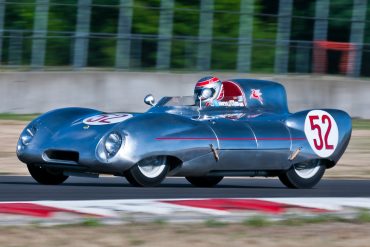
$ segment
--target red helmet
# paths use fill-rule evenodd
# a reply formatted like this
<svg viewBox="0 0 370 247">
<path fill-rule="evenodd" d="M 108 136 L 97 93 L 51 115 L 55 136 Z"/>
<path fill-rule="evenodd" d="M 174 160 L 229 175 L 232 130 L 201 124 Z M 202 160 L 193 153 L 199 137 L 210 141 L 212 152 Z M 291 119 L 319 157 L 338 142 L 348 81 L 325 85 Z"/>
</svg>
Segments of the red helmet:
<svg viewBox="0 0 370 247">
<path fill-rule="evenodd" d="M 201 99 L 203 102 L 208 103 L 212 102 L 214 100 L 221 100 L 223 97 L 223 88 L 221 80 L 219 78 L 211 76 L 207 76 L 198 80 L 195 86 L 194 92 L 194 96 L 196 100 Z"/>
</svg>

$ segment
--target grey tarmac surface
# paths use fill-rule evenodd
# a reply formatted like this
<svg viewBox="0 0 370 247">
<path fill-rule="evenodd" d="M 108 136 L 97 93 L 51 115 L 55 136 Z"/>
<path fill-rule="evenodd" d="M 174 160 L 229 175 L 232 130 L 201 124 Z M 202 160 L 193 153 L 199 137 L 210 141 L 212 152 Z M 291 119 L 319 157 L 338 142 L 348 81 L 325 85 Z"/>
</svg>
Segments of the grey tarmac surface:
<svg viewBox="0 0 370 247">
<path fill-rule="evenodd" d="M 167 178 L 159 187 L 145 188 L 132 187 L 124 178 L 118 177 L 85 178 L 75 177 L 71 177 L 63 184 L 55 186 L 37 184 L 30 176 L 0 176 L 0 201 L 62 200 L 88 200 L 111 199 L 160 199 L 183 198 L 234 198 L 251 197 L 255 198 L 264 197 L 370 197 L 370 180 L 355 180 L 323 179 L 314 189 L 289 189 L 283 186 L 278 179 L 227 178 L 226 178 L 217 186 L 213 188 L 197 188 L 192 186 L 183 178 Z"/>
</svg>

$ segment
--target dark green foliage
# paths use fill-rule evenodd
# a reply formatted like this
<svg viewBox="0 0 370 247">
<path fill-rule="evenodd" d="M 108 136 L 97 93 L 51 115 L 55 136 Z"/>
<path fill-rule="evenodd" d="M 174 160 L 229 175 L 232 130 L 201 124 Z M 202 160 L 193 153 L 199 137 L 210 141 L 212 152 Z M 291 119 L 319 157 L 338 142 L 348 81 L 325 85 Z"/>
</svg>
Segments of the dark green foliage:
<svg viewBox="0 0 370 247">
<path fill-rule="evenodd" d="M 120 0 L 92 0 L 90 32 L 88 60 L 87 64 L 91 67 L 114 67 L 117 41 L 116 36 Z M 46 65 L 70 68 L 73 58 L 74 40 L 77 16 L 77 6 L 78 0 L 50 0 L 48 27 L 48 35 L 46 53 Z M 238 53 L 239 22 L 240 0 L 214 0 L 214 9 L 211 70 L 235 70 Z M 171 48 L 171 69 L 195 70 L 199 28 L 200 0 L 175 0 L 172 47 Z M 135 58 L 131 57 L 131 65 L 136 68 L 156 68 L 157 38 L 161 0 L 133 0 L 134 5 L 133 10 L 132 33 L 136 36 L 132 41 L 132 55 L 137 54 Z M 252 72 L 273 72 L 275 52 L 275 41 L 277 26 L 278 1 L 262 0 L 255 0 L 252 38 L 254 42 L 252 48 Z M 22 0 L 18 1 L 10 1 L 6 4 L 4 32 L 2 61 L 4 65 L 9 64 L 9 51 L 12 41 L 9 36 L 15 33 L 7 30 L 19 30 L 21 34 L 20 65 L 29 65 L 31 57 L 32 35 L 35 13 L 35 0 Z M 352 0 L 331 1 L 328 39 L 334 41 L 348 41 L 350 30 L 353 5 Z M 294 0 L 291 39 L 295 40 L 312 41 L 313 33 L 315 9 L 315 1 Z M 290 71 L 295 71 L 296 47 L 292 42 L 290 61 Z M 365 28 L 365 42 L 370 42 L 369 30 L 370 26 L 367 22 Z M 363 58 L 367 60 L 370 48 L 366 45 Z M 369 7 L 366 15 L 370 15 Z M 309 47 L 309 57 L 312 51 Z M 369 73 L 364 69 L 363 74 Z"/>
</svg>

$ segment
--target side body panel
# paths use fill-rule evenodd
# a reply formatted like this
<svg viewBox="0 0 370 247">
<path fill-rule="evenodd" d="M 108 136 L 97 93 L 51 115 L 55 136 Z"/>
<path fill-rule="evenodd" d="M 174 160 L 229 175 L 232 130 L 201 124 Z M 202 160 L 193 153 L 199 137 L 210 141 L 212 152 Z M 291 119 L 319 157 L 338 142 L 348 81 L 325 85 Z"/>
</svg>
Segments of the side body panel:
<svg viewBox="0 0 370 247">
<path fill-rule="evenodd" d="M 147 157 L 159 155 L 166 155 L 175 157 L 182 161 L 182 165 L 179 171 L 183 174 L 204 174 L 214 166 L 215 162 L 215 158 L 212 152 L 211 145 L 216 149 L 218 146 L 217 139 L 211 128 L 203 121 L 199 121 L 193 120 L 187 117 L 164 113 L 147 113 L 122 123 L 119 127 L 126 135 L 126 146 L 122 153 L 123 156 L 130 157 L 133 164 Z"/>
<path fill-rule="evenodd" d="M 254 169 L 271 170 L 276 170 L 287 169 L 290 165 L 288 161 L 291 145 L 292 139 L 288 130 L 285 124 L 280 120 L 284 118 L 281 116 L 272 114 L 272 116 L 263 117 L 251 120 L 249 123 L 255 134 L 257 142 L 257 147 L 255 163 Z"/>
<path fill-rule="evenodd" d="M 271 170 L 284 169 L 289 166 L 287 161 L 290 153 L 291 141 L 290 133 L 282 120 L 285 117 L 277 115 L 264 113 L 259 115 L 247 114 L 238 119 L 217 118 L 213 120 L 209 121 L 210 126 L 215 132 L 219 142 L 219 153 L 220 159 L 217 163 L 214 170 Z"/>
<path fill-rule="evenodd" d="M 218 146 L 219 160 L 215 164 L 212 170 L 236 170 L 240 169 L 245 170 L 248 166 L 252 166 L 255 162 L 256 156 L 257 143 L 253 131 L 249 125 L 247 121 L 241 121 L 237 119 L 234 120 L 225 118 L 216 118 L 208 122 L 210 128 L 212 128 L 216 135 L 218 140 Z"/>
</svg>

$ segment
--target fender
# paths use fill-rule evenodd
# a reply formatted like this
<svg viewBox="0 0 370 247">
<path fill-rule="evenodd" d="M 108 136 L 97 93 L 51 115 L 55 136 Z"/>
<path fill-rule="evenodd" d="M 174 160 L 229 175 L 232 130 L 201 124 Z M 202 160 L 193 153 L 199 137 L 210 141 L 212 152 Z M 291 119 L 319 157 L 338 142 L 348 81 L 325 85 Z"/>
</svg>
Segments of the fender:
<svg viewBox="0 0 370 247">
<path fill-rule="evenodd" d="M 295 113 L 288 117 L 285 122 L 291 134 L 292 138 L 291 152 L 293 153 L 298 149 L 300 149 L 298 156 L 292 161 L 293 164 L 303 162 L 314 159 L 324 159 L 328 161 L 327 166 L 329 168 L 334 167 L 344 152 L 350 140 L 352 130 L 351 117 L 344 111 L 333 109 L 314 109 L 312 110 L 307 110 Z M 304 135 L 305 139 L 298 139 Z"/>
</svg>

